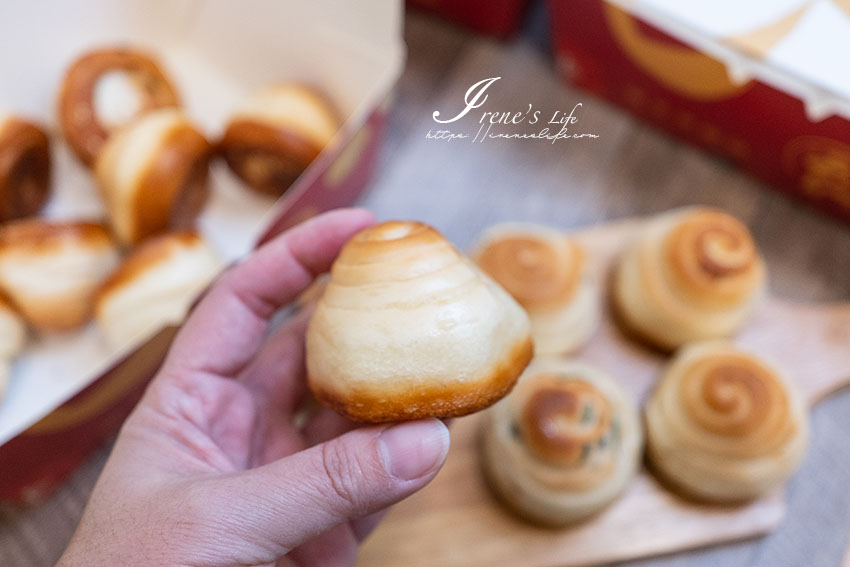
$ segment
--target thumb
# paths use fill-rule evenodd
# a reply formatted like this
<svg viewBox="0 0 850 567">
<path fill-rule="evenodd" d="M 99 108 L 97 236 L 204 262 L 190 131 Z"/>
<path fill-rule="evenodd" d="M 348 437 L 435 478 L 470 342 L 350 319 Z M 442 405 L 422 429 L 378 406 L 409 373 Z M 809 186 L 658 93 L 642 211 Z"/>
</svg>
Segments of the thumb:
<svg viewBox="0 0 850 567">
<path fill-rule="evenodd" d="M 239 524 L 230 527 L 249 541 L 262 542 L 281 556 L 305 541 L 339 524 L 380 510 L 410 495 L 423 487 L 435 476 L 445 459 L 450 443 L 447 427 L 440 421 L 432 418 L 389 426 L 361 428 L 275 462 L 227 479 L 235 485 L 219 492 L 228 498 L 225 507 L 218 516 L 227 521 L 228 517 Z"/>
</svg>

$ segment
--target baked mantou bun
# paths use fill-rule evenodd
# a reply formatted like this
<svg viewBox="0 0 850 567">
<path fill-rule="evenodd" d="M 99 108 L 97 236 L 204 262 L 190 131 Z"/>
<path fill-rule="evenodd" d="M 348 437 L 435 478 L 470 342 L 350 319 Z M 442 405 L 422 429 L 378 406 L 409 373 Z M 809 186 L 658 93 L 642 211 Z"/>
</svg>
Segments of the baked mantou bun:
<svg viewBox="0 0 850 567">
<path fill-rule="evenodd" d="M 7 221 L 34 215 L 41 209 L 50 192 L 51 170 L 50 148 L 47 134 L 37 125 L 18 117 L 0 113 L 0 222 Z"/>
<path fill-rule="evenodd" d="M 635 242 L 623 254 L 614 278 L 613 297 L 618 317 L 628 330 L 661 349 L 672 350 L 689 342 L 727 337 L 735 333 L 747 320 L 761 301 L 766 292 L 766 275 L 764 262 L 746 226 L 725 212 L 711 208 L 695 207 L 668 212 L 650 221 Z"/>
<path fill-rule="evenodd" d="M 546 227 L 522 223 L 506 223 L 491 227 L 481 235 L 473 257 L 480 267 L 516 299 L 529 312 L 536 356 L 565 354 L 577 349 L 592 335 L 599 321 L 599 300 L 597 283 L 589 269 L 583 247 L 560 231 Z"/>
<path fill-rule="evenodd" d="M 418 222 L 388 221 L 366 229 L 354 236 L 343 248 L 331 271 L 331 278 L 309 324 L 306 341 L 308 381 L 317 398 L 348 418 L 364 422 L 380 422 L 421 418 L 461 416 L 487 407 L 507 394 L 531 358 L 533 349 L 528 319 L 521 307 L 503 290 L 432 227 Z"/>
<path fill-rule="evenodd" d="M 602 370 L 581 362 L 544 358 L 534 360 L 521 377 L 512 393 L 486 412 L 480 445 L 482 465 L 490 486 L 499 499 L 524 518 L 543 525 L 558 526 L 581 520 L 601 510 L 620 495 L 637 470 L 642 442 L 641 428 L 636 408 L 625 392 Z"/>
<path fill-rule="evenodd" d="M 212 147 L 181 111 L 174 109 L 162 109 L 148 113 L 112 136 L 98 157 L 95 171 L 101 195 L 105 203 L 113 232 L 123 245 L 133 245 L 150 236 L 176 229 L 191 229 L 208 196 L 207 178 Z"/>
<path fill-rule="evenodd" d="M 90 316 L 94 291 L 118 263 L 118 252 L 108 232 L 102 225 L 85 222 L 49 222 L 38 218 L 11 222 L 0 228 L 0 287 L 23 316 L 34 327 L 43 331 L 62 331 L 75 328 L 86 322 Z"/>
<path fill-rule="evenodd" d="M 282 84 L 268 87 L 255 94 L 232 118 L 219 144 L 219 149 L 231 169 L 251 188 L 262 193 L 274 196 L 282 195 L 334 137 L 340 126 L 340 122 L 334 110 L 324 98 L 314 90 L 299 84 Z"/>
<path fill-rule="evenodd" d="M 808 418 L 804 401 L 778 369 L 756 355 L 742 350 L 727 342 L 711 341 L 687 346 L 677 354 L 646 405 L 646 417 L 648 454 L 654 469 L 665 479 L 688 495 L 705 500 L 722 502 L 739 501 L 755 498 L 780 485 L 795 472 L 803 458 L 808 439 Z"/>
<path fill-rule="evenodd" d="M 151 55 L 141 50 L 122 47 L 93 50 L 83 55 L 70 66 L 63 81 L 58 100 L 59 118 L 64 137 L 78 158 L 87 166 L 93 165 L 99 153 L 113 132 L 145 113 L 158 108 L 179 106 L 180 102 L 174 86 Z"/>
<path fill-rule="evenodd" d="M 153 238 L 145 242 L 133 251 L 109 277 L 98 291 L 95 304 L 95 317 L 110 345 L 117 350 L 131 346 L 167 325 L 181 322 L 195 299 L 221 270 L 222 264 L 208 244 L 195 232 L 178 232 Z"/>
</svg>

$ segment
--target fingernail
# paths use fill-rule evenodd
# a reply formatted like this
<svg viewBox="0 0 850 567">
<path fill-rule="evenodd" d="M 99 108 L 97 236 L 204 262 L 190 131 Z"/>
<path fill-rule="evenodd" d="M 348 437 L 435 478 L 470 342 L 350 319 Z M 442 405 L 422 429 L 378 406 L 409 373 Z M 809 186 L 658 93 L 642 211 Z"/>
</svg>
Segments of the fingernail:
<svg viewBox="0 0 850 567">
<path fill-rule="evenodd" d="M 403 423 L 386 428 L 379 436 L 379 449 L 385 468 L 391 476 L 401 480 L 414 480 L 431 472 L 441 465 L 445 459 L 450 445 L 449 433 L 445 425 L 439 419 L 429 419 Z"/>
</svg>

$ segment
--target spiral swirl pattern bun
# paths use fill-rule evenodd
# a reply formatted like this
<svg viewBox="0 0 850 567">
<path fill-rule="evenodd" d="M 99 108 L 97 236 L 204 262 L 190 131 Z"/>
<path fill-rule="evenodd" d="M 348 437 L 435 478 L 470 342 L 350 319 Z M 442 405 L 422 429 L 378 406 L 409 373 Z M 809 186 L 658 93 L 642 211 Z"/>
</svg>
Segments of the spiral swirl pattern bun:
<svg viewBox="0 0 850 567">
<path fill-rule="evenodd" d="M 5 224 L 0 230 L 0 288 L 29 324 L 41 331 L 66 331 L 81 326 L 90 316 L 95 292 L 98 286 L 118 264 L 118 251 L 107 230 L 100 224 L 84 222 L 52 222 L 39 219 L 22 219 Z"/>
<path fill-rule="evenodd" d="M 232 171 L 251 188 L 259 192 L 277 197 L 283 194 L 331 141 L 340 127 L 340 121 L 333 107 L 319 92 L 300 84 L 281 84 L 268 87 L 254 94 L 231 119 L 218 145 L 219 149 Z"/>
<path fill-rule="evenodd" d="M 160 109 L 146 114 L 111 137 L 97 158 L 95 171 L 101 195 L 105 203 L 113 232 L 122 244 L 132 246 L 151 236 L 175 229 L 192 229 L 208 197 L 208 170 L 213 148 L 182 112 L 176 109 Z"/>
<path fill-rule="evenodd" d="M 713 341 L 688 346 L 676 356 L 646 407 L 646 416 L 649 456 L 656 470 L 673 484 L 693 496 L 710 501 L 737 501 L 757 497 L 786 480 L 795 471 L 803 456 L 808 436 L 807 413 L 802 399 L 777 370 L 758 357 L 725 342 Z"/>
<path fill-rule="evenodd" d="M 642 438 L 637 412 L 628 397 L 609 376 L 597 368 L 580 362 L 537 358 L 529 367 L 510 396 L 488 411 L 483 433 L 482 452 L 483 468 L 493 490 L 513 510 L 532 521 L 548 525 L 561 525 L 582 519 L 602 509 L 620 494 L 637 469 Z"/>
<path fill-rule="evenodd" d="M 95 318 L 108 342 L 117 352 L 139 344 L 167 325 L 179 324 L 185 317 L 192 304 L 221 269 L 221 261 L 210 247 L 196 231 L 182 231 L 159 236 L 147 240 L 132 251 L 100 286 L 95 298 Z"/>
<path fill-rule="evenodd" d="M 94 50 L 83 55 L 72 64 L 64 78 L 58 98 L 59 120 L 65 139 L 78 158 L 87 166 L 92 166 L 103 147 L 114 132 L 145 113 L 161 108 L 179 107 L 180 101 L 175 88 L 152 55 L 141 50 L 121 47 Z"/>
<path fill-rule="evenodd" d="M 621 320 L 629 330 L 658 347 L 671 350 L 688 342 L 728 337 L 739 329 L 758 305 L 766 290 L 765 265 L 747 228 L 733 217 L 721 211 L 707 208 L 690 208 L 665 214 L 650 222 L 637 242 L 625 252 L 615 276 L 614 287 L 614 300 Z"/>
<path fill-rule="evenodd" d="M 465 415 L 490 405 L 508 393 L 533 354 L 527 315 L 512 298 L 430 226 L 416 222 L 390 221 L 365 229 L 346 243 L 332 268 L 330 281 L 316 308 L 306 335 L 308 381 L 317 398 L 354 421 L 379 422 L 430 416 L 444 417 Z"/>
<path fill-rule="evenodd" d="M 595 330 L 599 319 L 598 286 L 587 265 L 584 249 L 576 242 L 557 230 L 530 224 L 507 223 L 492 227 L 483 234 L 473 255 L 480 267 L 507 290 L 528 311 L 537 355 L 555 355 L 568 353 L 581 346 Z"/>
</svg>

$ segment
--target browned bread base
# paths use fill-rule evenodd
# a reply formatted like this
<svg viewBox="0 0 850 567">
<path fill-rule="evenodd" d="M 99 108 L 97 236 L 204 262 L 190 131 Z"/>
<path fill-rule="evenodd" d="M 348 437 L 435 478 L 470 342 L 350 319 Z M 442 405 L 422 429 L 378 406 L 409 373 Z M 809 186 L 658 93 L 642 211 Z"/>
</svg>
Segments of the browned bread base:
<svg viewBox="0 0 850 567">
<path fill-rule="evenodd" d="M 533 357 L 533 343 L 530 336 L 517 345 L 492 372 L 486 380 L 487 386 L 473 385 L 460 385 L 408 391 L 406 395 L 395 395 L 388 401 L 383 393 L 359 392 L 356 397 L 339 397 L 333 392 L 323 389 L 308 378 L 311 389 L 318 400 L 349 419 L 360 422 L 377 423 L 418 419 L 428 417 L 448 418 L 464 416 L 481 410 L 497 402 L 510 392 L 521 374 Z"/>
<path fill-rule="evenodd" d="M 656 480 L 669 491 L 689 501 L 705 505 L 727 506 L 732 505 L 741 505 L 752 501 L 754 499 L 731 499 L 711 498 L 692 490 L 679 482 L 671 476 L 667 475 L 662 467 L 657 465 L 657 457 L 653 449 L 651 438 L 647 436 L 645 452 L 645 462 L 648 469 Z"/>
<path fill-rule="evenodd" d="M 323 149 L 295 131 L 276 127 L 255 120 L 239 119 L 230 123 L 218 145 L 218 149 L 233 172 L 251 188 L 261 193 L 273 196 L 281 196 L 319 154 Z M 262 160 L 268 171 L 251 171 L 251 159 Z"/>
<path fill-rule="evenodd" d="M 93 50 L 74 62 L 67 72 L 60 91 L 58 104 L 61 129 L 70 147 L 81 161 L 89 167 L 93 164 L 100 150 L 106 142 L 110 133 L 98 120 L 93 101 L 96 85 L 101 77 L 111 71 L 124 71 L 141 77 L 139 84 L 144 86 L 146 95 L 143 111 L 180 105 L 180 101 L 175 88 L 151 56 L 139 50 L 124 48 Z"/>
<path fill-rule="evenodd" d="M 144 173 L 134 200 L 134 209 L 137 221 L 134 242 L 138 242 L 150 236 L 174 229 L 183 230 L 193 229 L 196 218 L 200 213 L 209 196 L 208 177 L 209 165 L 212 155 L 212 147 L 200 133 L 189 127 L 180 127 L 171 132 L 154 159 Z"/>
<path fill-rule="evenodd" d="M 45 132 L 32 123 L 11 117 L 0 133 L 0 221 L 7 221 L 22 218 L 36 214 L 42 207 L 48 196 L 50 190 L 51 170 L 49 139 Z"/>
<path fill-rule="evenodd" d="M 620 331 L 626 338 L 658 353 L 667 355 L 676 350 L 675 348 L 661 343 L 652 337 L 652 334 L 642 329 L 639 324 L 632 320 L 627 313 L 628 311 L 623 305 L 618 293 L 616 291 L 615 283 L 619 266 L 612 270 L 607 287 L 608 291 L 608 298 L 611 317 Z"/>
</svg>

